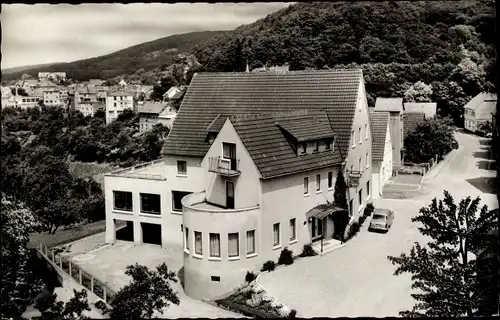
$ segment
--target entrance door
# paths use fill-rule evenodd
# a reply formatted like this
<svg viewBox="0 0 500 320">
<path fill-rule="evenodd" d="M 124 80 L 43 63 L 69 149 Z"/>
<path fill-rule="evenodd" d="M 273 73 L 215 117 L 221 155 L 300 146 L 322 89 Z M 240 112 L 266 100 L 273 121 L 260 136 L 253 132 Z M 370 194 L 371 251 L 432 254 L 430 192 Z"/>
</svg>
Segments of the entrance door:
<svg viewBox="0 0 500 320">
<path fill-rule="evenodd" d="M 229 209 L 234 209 L 234 182 L 232 181 L 226 181 L 226 207 Z"/>
<path fill-rule="evenodd" d="M 322 238 L 323 234 L 323 219 L 318 219 L 313 217 L 312 220 L 312 240 L 318 240 Z"/>
</svg>

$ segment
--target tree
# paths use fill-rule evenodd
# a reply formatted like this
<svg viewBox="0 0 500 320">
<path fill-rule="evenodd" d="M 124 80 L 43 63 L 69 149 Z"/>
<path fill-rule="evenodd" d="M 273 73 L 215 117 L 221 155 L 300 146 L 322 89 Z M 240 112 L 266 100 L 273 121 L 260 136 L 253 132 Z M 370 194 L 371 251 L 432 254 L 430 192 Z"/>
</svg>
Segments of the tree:
<svg viewBox="0 0 500 320">
<path fill-rule="evenodd" d="M 493 128 L 492 127 L 492 122 L 490 121 L 485 121 L 478 124 L 478 130 L 484 133 L 491 133 Z"/>
<path fill-rule="evenodd" d="M 432 87 L 431 85 L 427 85 L 423 82 L 422 81 L 418 81 L 409 88 L 404 94 L 405 101 L 410 102 L 429 102 L 431 101 L 432 91 Z"/>
<path fill-rule="evenodd" d="M 17 94 L 21 96 L 28 96 L 28 95 L 25 90 L 24 88 L 17 88 Z M 16 95 L 16 88 L 11 88 L 11 93 L 14 95 Z"/>
<path fill-rule="evenodd" d="M 2 228 L 1 255 L 2 266 L 0 269 L 0 300 L 1 304 L 0 313 L 0 318 L 4 319 L 13 318 L 19 318 L 24 311 L 32 302 L 38 293 L 42 291 L 43 283 L 35 274 L 30 266 L 30 253 L 26 246 L 29 241 L 29 234 L 38 230 L 39 224 L 35 216 L 20 202 L 8 200 L 4 194 L 2 194 L 0 215 Z"/>
<path fill-rule="evenodd" d="M 405 161 L 416 163 L 422 163 L 427 162 L 432 159 L 437 155 L 441 158 L 452 150 L 458 148 L 458 143 L 454 136 L 454 131 L 451 125 L 451 121 L 443 118 L 432 118 L 417 124 L 414 131 L 409 133 L 404 142 L 406 151 L 405 152 Z"/>
<path fill-rule="evenodd" d="M 342 170 L 339 170 L 335 184 L 334 191 L 334 203 L 339 207 L 344 209 L 348 209 L 347 198 L 347 184 L 346 184 Z"/>
<path fill-rule="evenodd" d="M 27 80 L 34 79 L 34 77 L 29 74 L 24 74 L 21 76 L 21 80 Z"/>
<path fill-rule="evenodd" d="M 170 286 L 170 281 L 177 282 L 174 272 L 168 270 L 168 266 L 164 263 L 156 267 L 156 270 L 151 270 L 146 267 L 137 264 L 127 266 L 126 274 L 132 277 L 132 282 L 120 290 L 113 298 L 110 303 L 112 308 L 110 315 L 111 319 L 151 319 L 155 311 L 163 313 L 162 309 L 169 306 L 171 302 L 178 305 L 180 301 L 177 295 Z"/>
<path fill-rule="evenodd" d="M 91 319 L 82 314 L 85 311 L 91 311 L 87 298 L 87 292 L 85 288 L 80 291 L 73 289 L 74 295 L 66 304 L 61 301 L 57 301 L 57 294 L 52 294 L 43 296 L 36 301 L 35 307 L 41 312 L 41 316 L 36 318 L 39 320 L 76 320 Z"/>
<path fill-rule="evenodd" d="M 480 197 L 473 200 L 469 197 L 462 199 L 458 206 L 449 192 L 444 191 L 444 199 L 438 201 L 435 197 L 429 206 L 421 208 L 419 216 L 412 218 L 412 222 L 422 223 L 418 231 L 432 239 L 426 246 L 416 242 L 409 255 L 404 253 L 397 257 L 388 257 L 392 264 L 398 266 L 394 274 L 411 273 L 413 282 L 412 288 L 420 291 L 411 295 L 417 302 L 411 311 L 402 311 L 399 315 L 413 317 L 419 316 L 430 317 L 436 316 L 447 318 L 464 316 L 471 317 L 475 315 L 481 298 L 478 294 L 478 279 L 475 256 L 487 246 L 482 236 L 494 229 L 498 224 L 498 216 L 487 209 L 485 204 L 477 215 Z"/>
</svg>

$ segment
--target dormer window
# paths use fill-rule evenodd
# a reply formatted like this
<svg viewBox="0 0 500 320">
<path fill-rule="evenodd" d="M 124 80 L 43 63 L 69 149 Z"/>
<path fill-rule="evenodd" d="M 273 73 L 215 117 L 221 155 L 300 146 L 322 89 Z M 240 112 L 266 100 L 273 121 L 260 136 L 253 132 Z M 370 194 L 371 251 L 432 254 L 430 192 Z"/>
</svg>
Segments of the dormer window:
<svg viewBox="0 0 500 320">
<path fill-rule="evenodd" d="M 306 150 L 307 148 L 306 143 L 303 143 L 299 145 L 300 153 L 301 154 L 306 154 Z"/>
<path fill-rule="evenodd" d="M 312 144 L 314 144 L 314 148 L 313 152 L 318 152 L 319 150 L 319 141 L 317 141 Z"/>
<path fill-rule="evenodd" d="M 331 139 L 327 139 L 325 142 L 325 150 L 331 150 L 331 145 L 332 141 Z"/>
</svg>

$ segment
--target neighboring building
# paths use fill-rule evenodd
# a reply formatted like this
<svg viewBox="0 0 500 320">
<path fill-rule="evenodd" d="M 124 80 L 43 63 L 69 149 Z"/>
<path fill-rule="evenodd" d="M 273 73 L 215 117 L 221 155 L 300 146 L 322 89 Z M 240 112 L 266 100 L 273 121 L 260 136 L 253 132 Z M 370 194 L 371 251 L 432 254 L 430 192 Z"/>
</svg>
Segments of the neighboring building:
<svg viewBox="0 0 500 320">
<path fill-rule="evenodd" d="M 63 106 L 64 104 L 61 100 L 60 93 L 57 87 L 53 89 L 43 91 L 43 102 L 45 106 Z"/>
<path fill-rule="evenodd" d="M 148 242 L 152 232 L 160 233 L 162 247 L 172 240 L 177 241 L 187 238 L 185 259 L 186 293 L 194 297 L 211 297 L 228 291 L 243 281 L 244 274 L 248 269 L 258 270 L 266 259 L 277 260 L 281 249 L 287 246 L 299 253 L 302 244 L 330 237 L 341 228 L 332 228 L 331 221 L 326 217 L 334 212 L 321 206 L 332 200 L 337 170 L 342 170 L 349 186 L 347 196 L 349 207 L 345 214 L 348 222 L 356 221 L 371 197 L 372 160 L 372 138 L 362 71 L 358 70 L 293 71 L 280 74 L 264 72 L 258 73 L 196 73 L 193 78 L 162 152 L 165 157 L 162 161 L 105 175 L 106 221 L 106 243 L 113 243 L 116 237 L 115 220 L 125 220 L 133 230 L 134 243 Z M 210 259 L 210 242 L 213 254 L 219 253 L 220 257 Z M 200 235 L 201 231 L 202 257 L 198 257 Z"/>
<path fill-rule="evenodd" d="M 127 86 L 127 83 L 123 80 L 125 79 L 121 79 L 121 80 L 118 85 L 124 87 L 122 86 Z"/>
<path fill-rule="evenodd" d="M 33 108 L 38 108 L 40 107 L 39 102 L 40 99 L 38 97 L 26 96 L 15 96 L 16 106 L 17 107 L 24 109 Z"/>
<path fill-rule="evenodd" d="M 110 87 L 108 86 L 99 86 L 95 88 L 97 89 L 96 97 L 97 101 L 104 103 L 106 102 L 106 98 L 110 89 Z"/>
<path fill-rule="evenodd" d="M 30 96 L 35 96 L 35 87 L 38 83 L 38 80 L 30 79 L 28 80 L 22 80 L 20 86 L 20 87 L 24 89 L 26 93 Z"/>
<path fill-rule="evenodd" d="M 422 112 L 416 112 L 414 113 L 405 113 L 403 118 L 405 127 L 404 128 L 404 138 L 405 138 L 416 129 L 417 125 L 422 122 L 426 120 L 426 115 Z"/>
<path fill-rule="evenodd" d="M 481 123 L 492 120 L 492 114 L 496 113 L 497 94 L 480 93 L 469 102 L 464 108 L 464 126 L 465 130 L 472 132 L 478 132 L 479 127 Z"/>
<path fill-rule="evenodd" d="M 171 129 L 174 122 L 177 114 L 177 110 L 172 104 L 168 103 L 166 108 L 160 113 L 158 118 L 160 123 L 164 126 L 170 129 Z"/>
<path fill-rule="evenodd" d="M 43 80 L 36 83 L 36 84 L 33 88 L 33 96 L 39 97 L 39 98 L 43 100 L 44 98 L 44 92 L 48 91 L 53 92 L 57 90 L 58 90 L 58 86 L 56 85 L 52 82 L 47 80 Z"/>
<path fill-rule="evenodd" d="M 180 99 L 184 94 L 184 90 L 176 86 L 174 86 L 167 90 L 163 96 L 164 101 L 174 101 Z"/>
<path fill-rule="evenodd" d="M 422 112 L 426 115 L 426 119 L 430 119 L 436 115 L 437 105 L 438 104 L 430 102 L 426 103 L 419 102 L 415 103 L 411 103 L 407 102 L 408 103 L 404 103 L 404 112 L 407 113 L 418 113 Z"/>
<path fill-rule="evenodd" d="M 396 174 L 403 164 L 404 152 L 404 132 L 406 124 L 403 119 L 403 115 L 404 111 L 403 106 L 403 98 L 378 98 L 377 97 L 374 112 L 389 112 L 390 118 L 390 133 L 392 144 L 392 152 L 393 154 L 392 159 L 393 163 L 392 174 Z"/>
<path fill-rule="evenodd" d="M 92 117 L 94 116 L 96 112 L 100 110 L 105 111 L 106 108 L 105 103 L 94 101 L 92 102 L 83 102 L 79 103 L 75 106 L 75 110 L 81 112 L 84 116 L 88 116 Z"/>
<path fill-rule="evenodd" d="M 140 132 L 144 132 L 149 130 L 153 128 L 156 124 L 160 123 L 159 115 L 170 105 L 164 102 L 146 102 L 138 111 L 140 116 L 140 120 L 139 125 Z"/>
<path fill-rule="evenodd" d="M 116 119 L 119 115 L 123 113 L 125 109 L 134 110 L 133 94 L 128 92 L 122 91 L 115 91 L 113 92 L 109 92 L 106 98 L 106 123 L 110 123 Z"/>
<path fill-rule="evenodd" d="M 373 198 L 381 197 L 384 184 L 386 184 L 392 175 L 393 165 L 393 157 L 390 127 L 390 116 L 389 112 L 376 112 L 374 109 L 369 112 L 372 129 L 373 140 L 372 145 L 372 192 Z"/>
<path fill-rule="evenodd" d="M 58 82 L 62 80 L 66 80 L 66 72 L 39 72 L 38 75 L 38 80 L 41 81 L 49 80 L 50 81 L 56 81 Z"/>
</svg>

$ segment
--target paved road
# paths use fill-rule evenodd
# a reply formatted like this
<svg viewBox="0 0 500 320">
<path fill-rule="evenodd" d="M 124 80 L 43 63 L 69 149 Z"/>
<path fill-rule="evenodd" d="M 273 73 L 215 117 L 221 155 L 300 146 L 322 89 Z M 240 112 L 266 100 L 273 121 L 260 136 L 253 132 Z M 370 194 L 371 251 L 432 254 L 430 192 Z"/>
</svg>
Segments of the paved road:
<svg viewBox="0 0 500 320">
<path fill-rule="evenodd" d="M 446 163 L 435 168 L 436 172 L 431 172 L 430 178 L 423 182 L 428 192 L 416 198 L 404 200 L 380 199 L 374 201 L 375 207 L 384 207 L 393 209 L 396 215 L 393 227 L 387 234 L 371 233 L 366 231 L 367 223 L 362 231 L 343 248 L 321 257 L 311 257 L 298 260 L 291 266 L 281 268 L 269 274 L 262 275 L 258 280 L 269 292 L 288 307 L 296 309 L 299 317 L 351 317 L 370 316 L 375 317 L 398 316 L 398 312 L 412 307 L 414 303 L 411 297 L 411 280 L 408 275 L 394 276 L 395 267 L 386 259 L 387 255 L 398 255 L 403 252 L 409 252 L 415 241 L 424 243 L 426 239 L 417 231 L 417 225 L 411 222 L 411 218 L 416 215 L 421 207 L 429 205 L 432 198 L 437 197 L 441 198 L 444 187 L 458 198 L 464 196 L 481 196 L 483 204 L 487 204 L 491 207 L 499 207 L 494 194 L 480 192 L 486 188 L 484 181 L 475 187 L 465 179 L 494 177 L 494 172 L 489 172 L 483 163 L 477 163 L 486 159 L 474 158 L 474 152 L 482 151 L 480 143 L 481 138 L 457 132 L 460 147 Z"/>
</svg>

